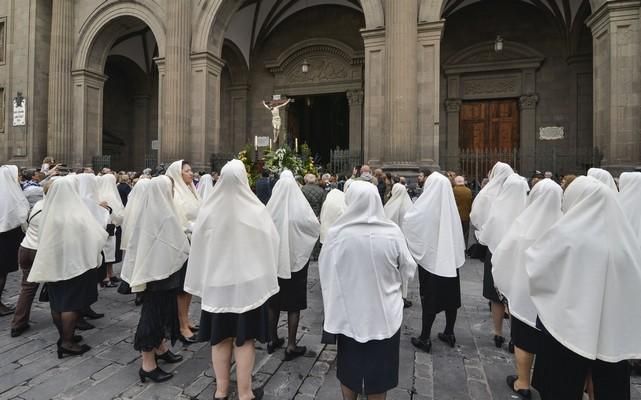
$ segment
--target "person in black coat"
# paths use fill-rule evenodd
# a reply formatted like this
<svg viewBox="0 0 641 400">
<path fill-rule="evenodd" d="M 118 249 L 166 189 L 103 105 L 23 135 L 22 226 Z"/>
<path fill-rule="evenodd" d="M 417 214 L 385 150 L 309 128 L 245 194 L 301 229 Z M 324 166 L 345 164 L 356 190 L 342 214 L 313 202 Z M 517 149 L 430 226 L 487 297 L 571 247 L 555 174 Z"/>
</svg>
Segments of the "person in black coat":
<svg viewBox="0 0 641 400">
<path fill-rule="evenodd" d="M 261 178 L 257 180 L 256 185 L 256 194 L 259 199 L 262 203 L 266 205 L 271 197 L 272 191 L 272 185 L 271 181 L 269 177 L 269 170 L 263 170 Z"/>
</svg>

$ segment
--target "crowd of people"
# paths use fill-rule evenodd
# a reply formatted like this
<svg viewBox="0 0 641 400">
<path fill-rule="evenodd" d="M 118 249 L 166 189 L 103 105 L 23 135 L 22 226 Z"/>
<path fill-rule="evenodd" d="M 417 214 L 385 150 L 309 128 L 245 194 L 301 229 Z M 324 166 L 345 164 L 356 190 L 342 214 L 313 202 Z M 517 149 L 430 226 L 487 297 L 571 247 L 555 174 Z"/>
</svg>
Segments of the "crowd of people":
<svg viewBox="0 0 641 400">
<path fill-rule="evenodd" d="M 216 383 L 215 399 L 226 399 L 230 391 L 230 372 L 233 356 L 240 400 L 261 399 L 263 390 L 251 387 L 256 341 L 266 343 L 269 354 L 283 347 L 285 362 L 304 355 L 308 350 L 295 341 L 301 314 L 307 307 L 307 280 L 310 261 L 317 258 L 324 308 L 323 342 L 337 345 L 337 373 L 344 399 L 355 400 L 360 393 L 377 400 L 398 384 L 401 329 L 409 282 L 417 275 L 422 309 L 421 332 L 410 341 L 420 351 L 431 352 L 433 326 L 437 313 L 445 312 L 445 327 L 436 337 L 454 349 L 456 345 L 455 325 L 461 302 L 460 270 L 469 255 L 484 260 L 483 296 L 490 302 L 496 348 L 505 346 L 504 317 L 511 320 L 509 349 L 514 351 L 516 374 L 506 377 L 507 386 L 520 398 L 531 399 L 534 386 L 544 400 L 581 399 L 585 389 L 596 399 L 630 399 L 629 360 L 641 359 L 641 322 L 639 289 L 641 282 L 641 172 L 623 173 L 616 182 L 609 172 L 594 167 L 584 176 L 564 176 L 558 183 L 547 174 L 536 174 L 527 180 L 499 161 L 478 188 L 453 172 L 420 171 L 415 185 L 404 178 L 364 165 L 355 169 L 351 177 L 309 174 L 300 178 L 285 169 L 276 178 L 267 170 L 251 190 L 243 162 L 233 159 L 217 174 L 194 174 L 188 161 L 180 160 L 165 168 L 135 173 L 70 169 L 47 158 L 40 169 L 20 172 L 16 166 L 0 166 L 0 295 L 10 272 L 22 270 L 21 290 L 15 309 L 0 302 L 0 316 L 13 315 L 10 334 L 15 338 L 29 329 L 29 313 L 40 285 L 40 300 L 49 301 L 53 323 L 58 330 L 57 357 L 81 355 L 91 349 L 76 332 L 94 327 L 86 320 L 104 317 L 90 308 L 98 299 L 98 286 L 136 295 L 136 304 L 143 304 L 132 347 L 142 355 L 139 379 L 163 382 L 173 377 L 159 363 L 178 363 L 184 358 L 170 349 L 179 339 L 186 345 L 201 341 L 210 342 Z M 188 316 L 193 295 L 201 299 L 200 324 L 193 324 Z M 277 327 L 281 312 L 287 313 L 287 339 L 280 337 Z M 120 279 L 112 267 L 122 262 Z"/>
</svg>

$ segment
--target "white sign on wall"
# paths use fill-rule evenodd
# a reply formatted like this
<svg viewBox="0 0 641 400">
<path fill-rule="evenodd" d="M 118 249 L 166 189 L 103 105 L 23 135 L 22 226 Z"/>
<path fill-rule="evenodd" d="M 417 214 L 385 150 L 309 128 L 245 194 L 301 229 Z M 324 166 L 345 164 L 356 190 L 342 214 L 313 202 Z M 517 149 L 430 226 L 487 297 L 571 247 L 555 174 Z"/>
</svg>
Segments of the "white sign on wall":
<svg viewBox="0 0 641 400">
<path fill-rule="evenodd" d="M 257 136 L 257 147 L 268 147 L 270 138 L 269 136 Z"/>
<path fill-rule="evenodd" d="M 564 127 L 541 127 L 539 131 L 539 140 L 558 140 L 564 138 Z"/>
<path fill-rule="evenodd" d="M 152 140 L 151 145 L 152 150 L 159 150 L 159 140 Z"/>
<path fill-rule="evenodd" d="M 19 96 L 13 99 L 13 113 L 12 124 L 14 127 L 19 126 L 26 126 L 26 100 L 23 96 Z"/>
</svg>

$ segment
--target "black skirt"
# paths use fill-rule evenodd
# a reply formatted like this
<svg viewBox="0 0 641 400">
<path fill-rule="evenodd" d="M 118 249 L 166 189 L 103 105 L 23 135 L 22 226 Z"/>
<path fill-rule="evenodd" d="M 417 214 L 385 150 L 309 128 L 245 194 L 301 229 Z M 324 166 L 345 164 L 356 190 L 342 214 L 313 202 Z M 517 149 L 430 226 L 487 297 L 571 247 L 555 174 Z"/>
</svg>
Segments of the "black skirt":
<svg viewBox="0 0 641 400">
<path fill-rule="evenodd" d="M 495 303 L 501 303 L 501 300 L 495 286 L 492 273 L 492 265 L 491 261 L 492 255 L 488 248 L 486 255 L 484 263 L 483 289 L 483 297 Z"/>
<path fill-rule="evenodd" d="M 278 278 L 278 281 L 280 289 L 270 300 L 269 304 L 274 310 L 292 312 L 304 310 L 307 308 L 307 282 L 309 262 L 301 270 L 291 274 L 291 279 L 284 279 Z"/>
<path fill-rule="evenodd" d="M 84 310 L 97 301 L 98 294 L 96 282 L 96 276 L 97 270 L 93 268 L 84 273 L 68 280 L 53 282 L 47 282 L 47 288 L 51 310 L 55 312 L 69 312 L 73 311 L 80 312 Z"/>
<path fill-rule="evenodd" d="M 199 341 L 208 341 L 212 346 L 217 344 L 228 338 L 235 338 L 235 342 L 236 346 L 241 346 L 248 340 L 256 340 L 262 343 L 268 342 L 268 316 L 267 305 L 266 303 L 257 308 L 240 314 L 234 313 L 211 313 L 203 310 L 201 314 L 199 336 Z"/>
<path fill-rule="evenodd" d="M 435 314 L 444 311 L 454 310 L 461 307 L 461 301 L 460 280 L 458 272 L 456 277 L 441 277 L 430 272 L 419 266 L 419 280 L 421 301 L 424 314 L 425 313 Z"/>
<path fill-rule="evenodd" d="M 512 315 L 511 318 L 511 338 L 514 345 L 519 348 L 529 353 L 534 354 L 539 353 L 542 347 L 542 336 L 541 331 L 530 326 L 520 320 Z"/>
<path fill-rule="evenodd" d="M 596 399 L 630 400 L 630 383 L 629 364 L 625 361 L 610 363 L 599 360 L 586 359 L 566 348 L 543 329 L 542 336 L 542 350 L 537 354 L 532 385 L 538 390 L 543 400 L 579 400 L 583 399 L 583 393 L 586 377 L 591 373 Z"/>
<path fill-rule="evenodd" d="M 118 225 L 115 229 L 116 244 L 115 257 L 115 263 L 119 263 L 122 262 L 123 258 L 123 252 L 120 247 L 121 246 L 122 234 L 122 228 Z"/>
<path fill-rule="evenodd" d="M 377 394 L 386 392 L 398 386 L 400 341 L 400 330 L 389 339 L 379 340 L 374 340 L 364 343 L 360 343 L 344 335 L 337 335 L 337 377 L 341 383 L 356 393 L 365 394 Z"/>
<path fill-rule="evenodd" d="M 172 291 L 148 291 L 144 292 L 140 318 L 134 340 L 134 350 L 148 352 L 159 347 L 164 339 L 168 339 L 174 345 L 180 333 L 177 307 L 176 290 Z"/>
<path fill-rule="evenodd" d="M 24 235 L 20 226 L 19 226 L 9 231 L 0 233 L 0 275 L 5 275 L 11 272 L 17 271 L 18 267 L 18 250 L 23 239 Z"/>
<path fill-rule="evenodd" d="M 180 294 L 183 290 L 186 273 L 187 265 L 186 261 L 181 268 L 168 277 L 164 279 L 159 281 L 155 281 L 147 283 L 146 288 L 146 292 L 154 291 L 159 292 L 176 291 Z"/>
</svg>

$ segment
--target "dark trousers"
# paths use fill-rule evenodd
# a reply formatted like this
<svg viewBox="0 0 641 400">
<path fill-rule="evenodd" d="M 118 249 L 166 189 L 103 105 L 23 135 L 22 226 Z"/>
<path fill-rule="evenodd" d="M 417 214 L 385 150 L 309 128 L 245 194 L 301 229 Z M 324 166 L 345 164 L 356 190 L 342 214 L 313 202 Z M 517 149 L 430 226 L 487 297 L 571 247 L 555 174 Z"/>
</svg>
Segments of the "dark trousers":
<svg viewBox="0 0 641 400">
<path fill-rule="evenodd" d="M 463 232 L 464 241 L 465 245 L 465 249 L 467 250 L 469 246 L 468 244 L 469 234 L 470 222 L 468 221 L 461 221 Z"/>
<path fill-rule="evenodd" d="M 22 272 L 22 276 L 21 287 L 16 307 L 15 313 L 12 320 L 11 325 L 13 329 L 22 327 L 29 322 L 31 308 L 39 286 L 39 284 L 30 282 L 27 281 L 33 261 L 35 257 L 36 251 L 22 247 L 20 247 L 18 256 L 19 260 L 19 265 Z"/>
</svg>

